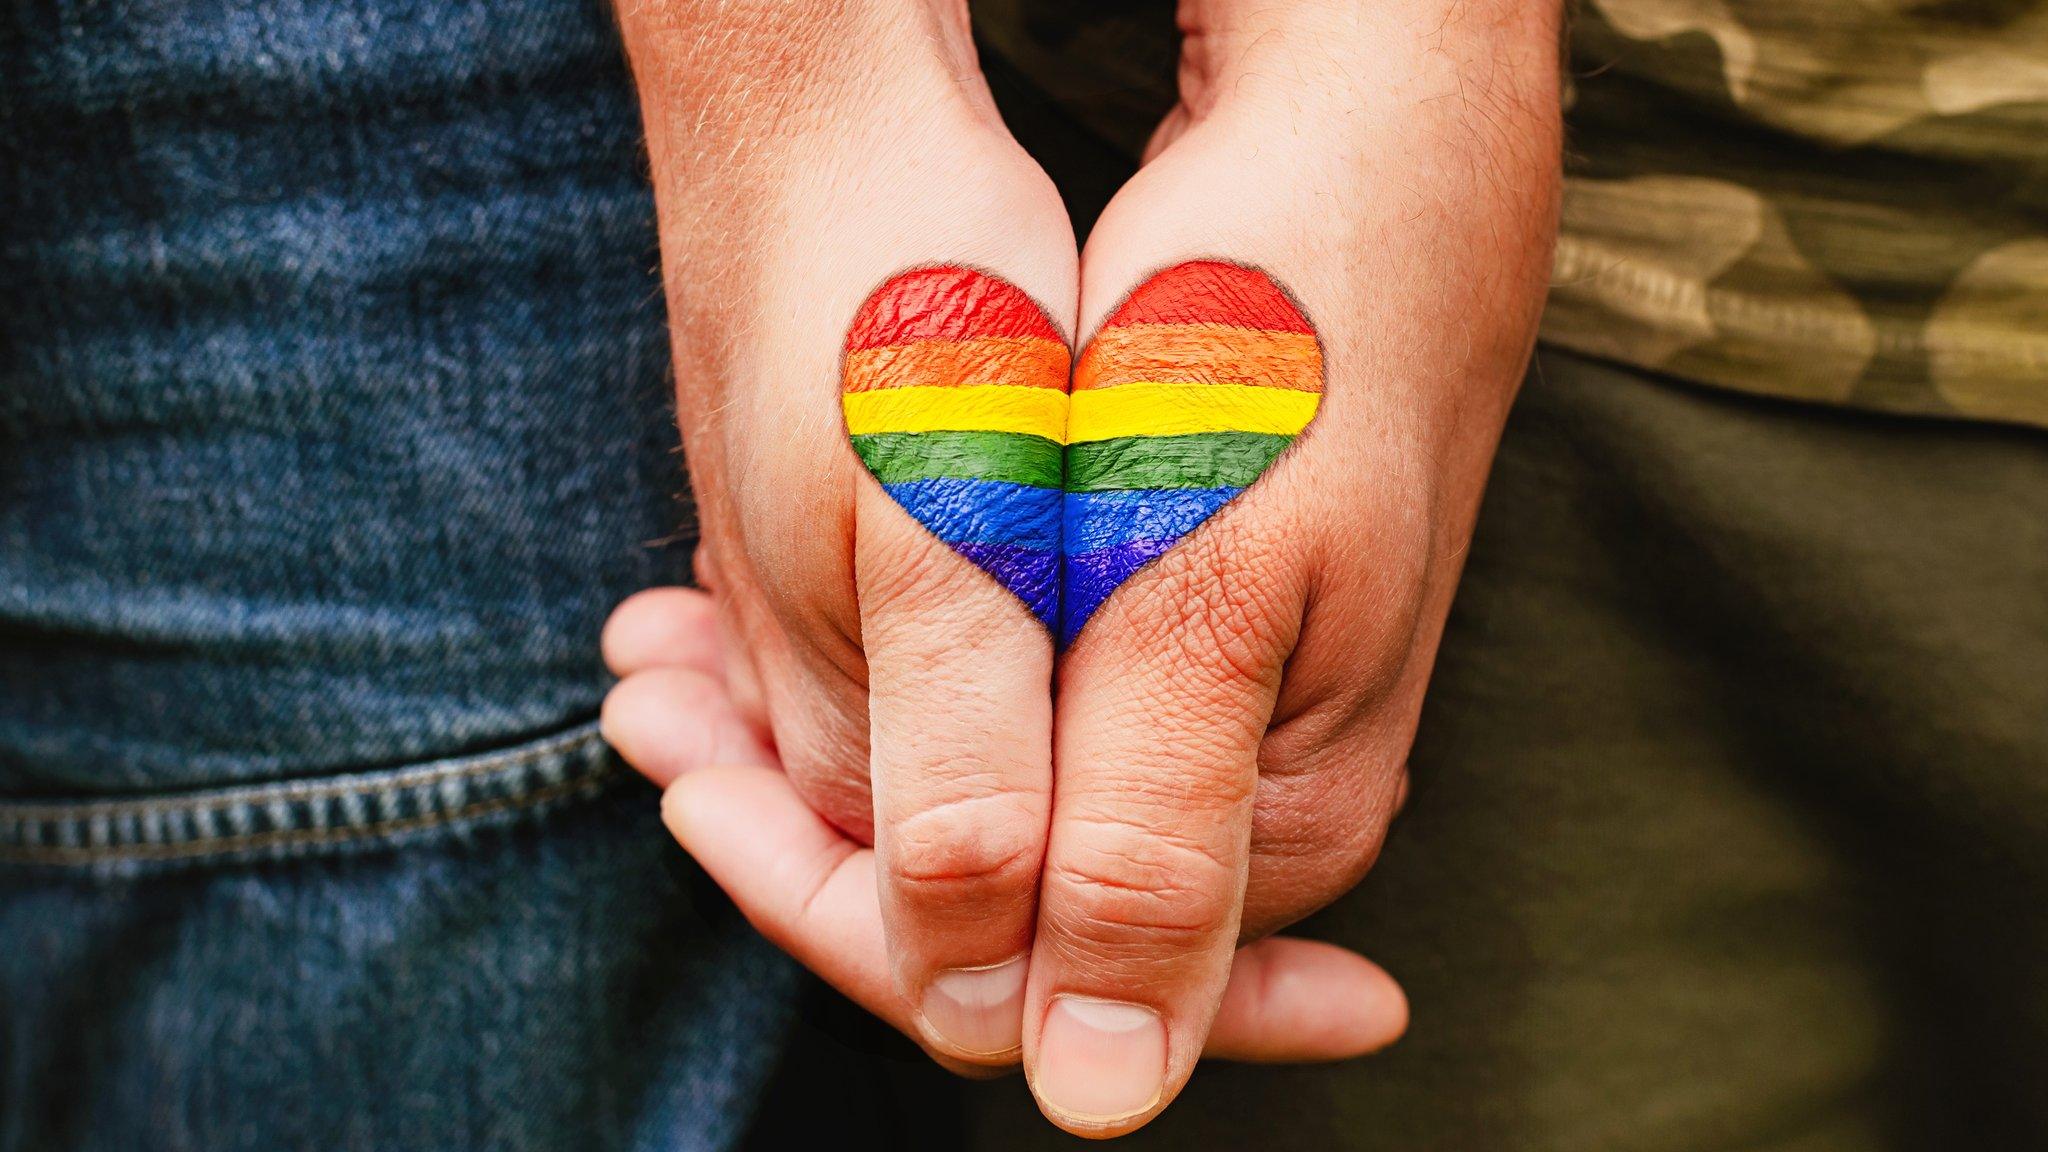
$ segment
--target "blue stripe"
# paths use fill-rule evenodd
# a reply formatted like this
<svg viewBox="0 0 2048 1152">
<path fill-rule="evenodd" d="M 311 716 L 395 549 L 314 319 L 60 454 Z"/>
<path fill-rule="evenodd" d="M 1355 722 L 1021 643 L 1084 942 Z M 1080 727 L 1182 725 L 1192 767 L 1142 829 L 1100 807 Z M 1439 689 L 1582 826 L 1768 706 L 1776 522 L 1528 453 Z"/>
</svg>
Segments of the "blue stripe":
<svg viewBox="0 0 2048 1152">
<path fill-rule="evenodd" d="M 981 479 L 934 478 L 886 485 L 885 490 L 939 539 L 949 544 L 997 544 L 1048 552 L 1060 550 L 1062 519 L 1062 494 L 1059 490 Z"/>
<path fill-rule="evenodd" d="M 1138 541 L 1173 541 L 1193 530 L 1243 490 L 1240 486 L 1208 489 L 1149 489 L 1065 494 L 1063 551 L 1070 556 L 1115 548 Z"/>
</svg>

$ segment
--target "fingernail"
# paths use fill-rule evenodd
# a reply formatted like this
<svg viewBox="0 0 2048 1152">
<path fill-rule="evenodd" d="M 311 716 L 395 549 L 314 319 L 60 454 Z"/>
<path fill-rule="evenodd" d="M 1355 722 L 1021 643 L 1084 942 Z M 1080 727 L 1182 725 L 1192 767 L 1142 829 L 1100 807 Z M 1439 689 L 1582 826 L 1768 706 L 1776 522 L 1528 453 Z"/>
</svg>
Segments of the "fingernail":
<svg viewBox="0 0 2048 1152">
<path fill-rule="evenodd" d="M 991 967 L 942 971 L 928 984 L 920 1010 L 925 1022 L 939 1040 L 961 1054 L 995 1057 L 1015 1051 L 1021 1044 L 1023 996 L 1029 959 L 1021 957 Z"/>
<path fill-rule="evenodd" d="M 1142 1113 L 1155 1106 L 1163 1090 L 1167 1052 L 1166 1033 L 1161 1017 L 1151 1009 L 1138 1005 L 1070 996 L 1055 997 L 1046 1016 L 1032 1085 L 1044 1106 L 1083 1123 L 1105 1123 Z"/>
</svg>

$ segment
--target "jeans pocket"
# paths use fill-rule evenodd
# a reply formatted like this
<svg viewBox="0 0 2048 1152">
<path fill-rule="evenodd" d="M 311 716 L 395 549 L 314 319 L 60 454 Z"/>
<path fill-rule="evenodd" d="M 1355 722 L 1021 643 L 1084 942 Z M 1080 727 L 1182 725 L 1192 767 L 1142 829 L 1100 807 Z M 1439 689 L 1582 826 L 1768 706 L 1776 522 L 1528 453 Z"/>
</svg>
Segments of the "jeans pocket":
<svg viewBox="0 0 2048 1152">
<path fill-rule="evenodd" d="M 0 864 L 123 872 L 180 862 L 274 859 L 416 842 L 503 824 L 557 805 L 595 796 L 627 773 L 590 723 L 508 748 L 379 770 L 216 789 L 99 799 L 0 801 Z"/>
</svg>

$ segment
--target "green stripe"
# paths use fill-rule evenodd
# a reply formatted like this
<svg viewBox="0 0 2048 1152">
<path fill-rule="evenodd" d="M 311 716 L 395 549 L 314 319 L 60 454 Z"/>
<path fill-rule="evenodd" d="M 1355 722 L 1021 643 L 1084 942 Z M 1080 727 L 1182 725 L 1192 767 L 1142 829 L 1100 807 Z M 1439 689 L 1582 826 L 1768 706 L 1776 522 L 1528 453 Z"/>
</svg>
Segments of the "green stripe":
<svg viewBox="0 0 2048 1152">
<path fill-rule="evenodd" d="M 978 431 L 936 431 L 920 433 L 878 433 L 851 437 L 855 450 L 881 483 L 890 484 L 938 478 L 994 480 L 1045 488 L 1060 489 L 1062 481 L 1062 447 L 1050 439 L 1022 433 Z"/>
<path fill-rule="evenodd" d="M 1257 479 L 1292 440 L 1291 436 L 1245 432 L 1220 432 L 1157 437 L 1128 437 L 1071 445 L 1067 451 L 1067 491 L 1082 492 L 1170 488 L 1214 488 L 1247 486 Z"/>
</svg>

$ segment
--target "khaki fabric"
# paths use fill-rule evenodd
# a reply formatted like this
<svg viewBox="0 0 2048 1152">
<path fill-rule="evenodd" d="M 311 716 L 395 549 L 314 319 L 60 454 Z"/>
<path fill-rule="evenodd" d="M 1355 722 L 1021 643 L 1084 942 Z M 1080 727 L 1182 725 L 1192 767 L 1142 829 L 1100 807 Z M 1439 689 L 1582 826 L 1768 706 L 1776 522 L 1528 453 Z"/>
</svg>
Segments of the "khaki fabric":
<svg viewBox="0 0 2048 1152">
<path fill-rule="evenodd" d="M 2048 425 L 2048 0 L 1580 0 L 1572 24 L 1565 213 L 1544 340 L 1560 347 L 1743 392 L 1904 413 Z M 977 0 L 977 25 L 991 52 L 1021 72 L 1078 125 L 1134 157 L 1173 96 L 1172 4 L 1151 0 Z"/>
<path fill-rule="evenodd" d="M 1583 0 L 1574 25 L 1568 183 L 1546 339 L 1561 346 L 1744 391 L 1896 411 L 2048 425 L 2048 0 Z"/>
</svg>

